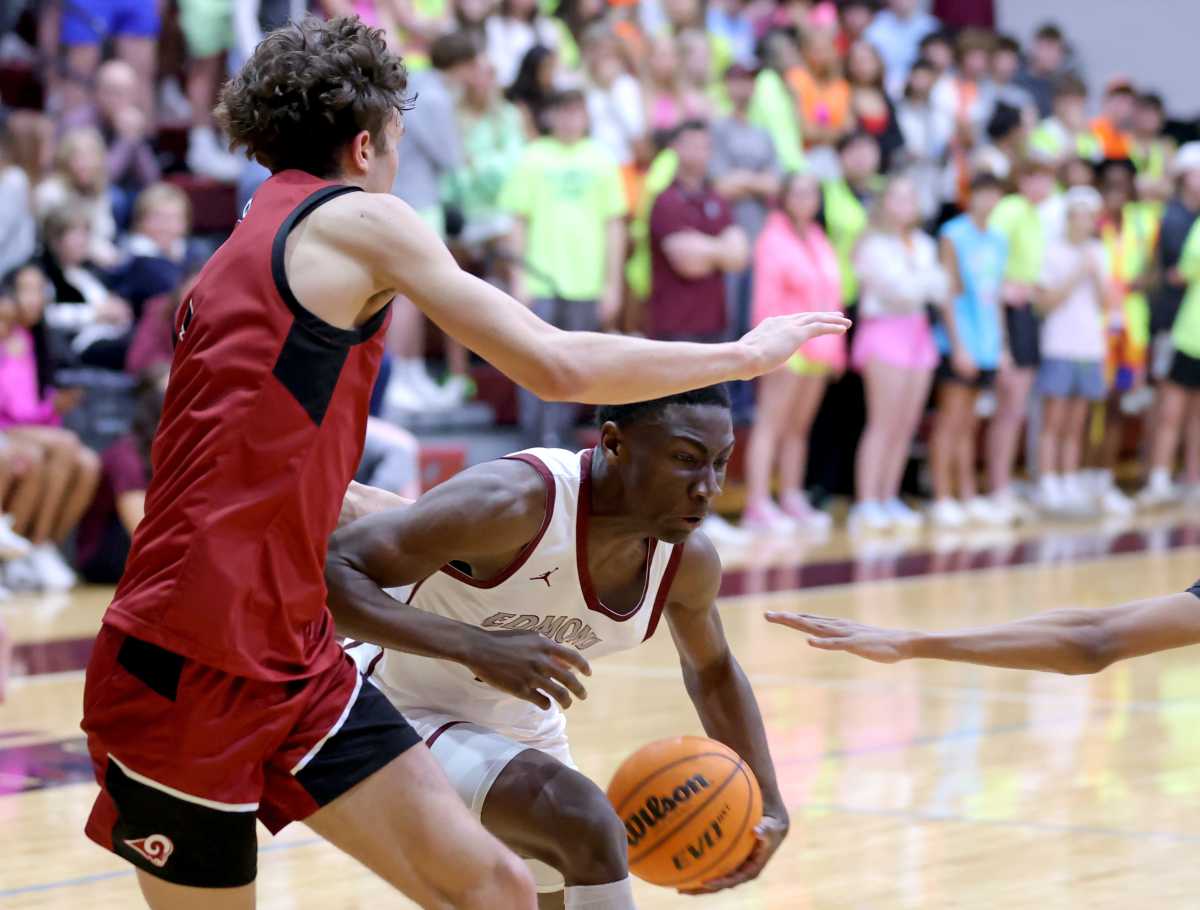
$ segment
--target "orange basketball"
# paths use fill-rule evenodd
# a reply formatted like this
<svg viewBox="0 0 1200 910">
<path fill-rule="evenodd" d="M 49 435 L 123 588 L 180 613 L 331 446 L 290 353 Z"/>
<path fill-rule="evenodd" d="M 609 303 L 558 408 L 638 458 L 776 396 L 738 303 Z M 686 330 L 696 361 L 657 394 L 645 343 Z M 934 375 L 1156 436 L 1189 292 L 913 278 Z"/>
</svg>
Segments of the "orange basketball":
<svg viewBox="0 0 1200 910">
<path fill-rule="evenodd" d="M 727 746 L 704 737 L 686 736 L 652 742 L 634 753 L 617 769 L 606 794 L 626 828 L 631 873 L 652 884 L 676 888 L 694 887 L 735 870 L 749 856 L 756 842 L 755 829 L 762 817 L 762 799 L 758 782 L 745 762 Z"/>
</svg>

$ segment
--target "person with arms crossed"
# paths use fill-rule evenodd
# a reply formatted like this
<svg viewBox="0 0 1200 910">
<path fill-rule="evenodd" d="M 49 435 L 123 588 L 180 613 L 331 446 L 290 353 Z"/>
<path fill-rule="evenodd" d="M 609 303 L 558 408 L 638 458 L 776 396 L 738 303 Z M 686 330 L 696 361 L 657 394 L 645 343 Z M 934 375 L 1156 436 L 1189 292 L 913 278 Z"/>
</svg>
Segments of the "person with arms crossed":
<svg viewBox="0 0 1200 910">
<path fill-rule="evenodd" d="M 716 346 L 678 345 L 555 330 L 512 299 L 461 271 L 436 235 L 409 206 L 391 195 L 408 98 L 404 64 L 387 50 L 382 33 L 350 17 L 288 25 L 269 35 L 224 90 L 218 115 L 233 140 L 273 173 L 249 203 L 238 226 L 184 294 L 173 328 L 176 346 L 160 429 L 152 446 L 154 470 L 126 570 L 106 615 L 87 670 L 83 726 L 101 790 L 86 828 L 90 838 L 136 865 L 140 887 L 152 908 L 248 908 L 255 905 L 256 815 L 274 831 L 298 819 L 426 908 L 531 908 L 534 885 L 517 859 L 470 817 L 414 731 L 374 687 L 366 687 L 335 639 L 324 583 L 326 546 L 362 452 L 369 398 L 382 354 L 389 301 L 403 293 L 451 335 L 542 396 L 592 402 L 635 401 L 773 369 L 816 333 L 844 331 L 844 318 L 809 314 L 763 325 L 740 342 Z"/>
<path fill-rule="evenodd" d="M 734 441 L 728 392 L 720 385 L 644 403 L 599 409 L 600 445 L 590 450 L 533 449 L 471 468 L 409 504 L 382 491 L 355 488 L 356 504 L 331 540 L 327 570 L 331 607 L 340 632 L 367 643 L 349 647 L 357 662 L 420 732 L 461 797 L 488 830 L 531 861 L 545 908 L 628 910 L 633 907 L 624 827 L 600 788 L 576 770 L 570 752 L 563 709 L 587 695 L 578 676 L 591 673 L 589 661 L 637 646 L 651 637 L 664 616 L 679 654 L 684 682 L 706 733 L 743 755 L 763 788 L 764 814 L 755 851 L 738 870 L 697 890 L 717 891 L 757 877 L 788 831 L 788 816 L 775 780 L 762 720 L 750 685 L 727 645 L 715 600 L 721 579 L 721 559 L 699 526 L 721 488 Z M 385 590 L 412 585 L 400 604 Z"/>
</svg>

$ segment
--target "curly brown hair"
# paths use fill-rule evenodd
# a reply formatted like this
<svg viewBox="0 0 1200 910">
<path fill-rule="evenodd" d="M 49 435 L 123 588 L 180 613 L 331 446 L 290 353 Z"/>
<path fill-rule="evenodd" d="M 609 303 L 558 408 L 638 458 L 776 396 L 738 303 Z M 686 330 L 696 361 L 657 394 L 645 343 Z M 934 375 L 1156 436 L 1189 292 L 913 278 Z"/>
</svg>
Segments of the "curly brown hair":
<svg viewBox="0 0 1200 910">
<path fill-rule="evenodd" d="M 407 91 L 407 73 L 402 60 L 387 49 L 382 30 L 364 25 L 357 17 L 340 17 L 325 21 L 310 17 L 277 29 L 265 37 L 237 75 L 225 85 L 215 115 L 235 147 L 244 147 L 253 158 L 273 172 L 294 168 L 322 177 L 336 174 L 339 151 L 357 134 L 366 129 L 377 144 L 383 142 L 383 130 L 391 117 L 412 107 Z"/>
</svg>

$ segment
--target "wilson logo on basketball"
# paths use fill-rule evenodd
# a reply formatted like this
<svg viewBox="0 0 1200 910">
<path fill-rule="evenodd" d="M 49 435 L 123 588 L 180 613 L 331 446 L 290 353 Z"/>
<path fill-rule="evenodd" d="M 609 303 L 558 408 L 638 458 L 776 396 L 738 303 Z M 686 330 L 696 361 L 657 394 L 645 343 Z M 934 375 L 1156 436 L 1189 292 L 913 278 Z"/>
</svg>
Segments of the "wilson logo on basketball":
<svg viewBox="0 0 1200 910">
<path fill-rule="evenodd" d="M 697 774 L 688 779 L 669 794 L 661 797 L 649 797 L 641 807 L 624 820 L 629 848 L 636 847 L 651 829 L 667 818 L 679 806 L 711 785 L 704 776 Z"/>
<path fill-rule="evenodd" d="M 726 806 L 721 811 L 709 824 L 701 835 L 683 849 L 672 856 L 672 863 L 676 869 L 682 871 L 686 869 L 693 863 L 702 859 L 710 849 L 715 848 L 723 837 L 722 825 L 731 810 Z"/>
<path fill-rule="evenodd" d="M 159 834 L 155 834 L 144 838 L 126 839 L 124 843 L 153 865 L 160 868 L 164 866 L 174 849 L 173 842 L 166 836 Z"/>
</svg>

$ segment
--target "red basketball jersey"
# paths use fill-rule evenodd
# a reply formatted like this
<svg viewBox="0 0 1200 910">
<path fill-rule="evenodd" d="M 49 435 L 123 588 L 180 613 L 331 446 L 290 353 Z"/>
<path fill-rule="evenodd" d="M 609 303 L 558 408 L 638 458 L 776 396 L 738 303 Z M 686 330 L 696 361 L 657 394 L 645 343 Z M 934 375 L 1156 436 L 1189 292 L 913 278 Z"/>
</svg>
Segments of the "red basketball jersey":
<svg viewBox="0 0 1200 910">
<path fill-rule="evenodd" d="M 129 634 L 231 674 L 274 681 L 314 676 L 342 658 L 326 603 L 324 568 L 328 537 L 335 528 L 343 496 L 361 458 L 370 396 L 382 355 L 389 306 L 356 331 L 333 327 L 302 307 L 289 287 L 284 267 L 285 239 L 298 222 L 324 202 L 358 188 L 331 183 L 295 170 L 274 175 L 258 190 L 233 233 L 203 269 L 175 318 L 176 346 L 162 420 L 152 448 L 153 476 L 147 492 L 145 518 L 136 531 L 127 567 L 103 621 Z"/>
</svg>

